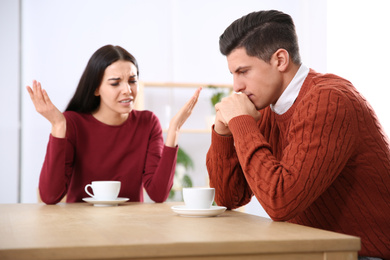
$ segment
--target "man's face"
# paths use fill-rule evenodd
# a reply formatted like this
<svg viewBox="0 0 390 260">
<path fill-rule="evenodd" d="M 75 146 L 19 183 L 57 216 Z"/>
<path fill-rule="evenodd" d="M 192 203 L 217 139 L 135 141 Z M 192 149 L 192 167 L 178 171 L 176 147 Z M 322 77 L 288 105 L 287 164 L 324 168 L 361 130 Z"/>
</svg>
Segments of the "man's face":
<svg viewBox="0 0 390 260">
<path fill-rule="evenodd" d="M 278 60 L 275 54 L 268 63 L 256 57 L 248 56 L 246 52 L 245 48 L 237 48 L 230 53 L 227 57 L 228 66 L 230 71 L 233 75 L 233 88 L 235 92 L 241 92 L 247 95 L 248 97 L 257 109 L 263 109 L 271 104 L 275 104 L 283 92 L 284 90 L 282 77 L 278 67 Z"/>
</svg>

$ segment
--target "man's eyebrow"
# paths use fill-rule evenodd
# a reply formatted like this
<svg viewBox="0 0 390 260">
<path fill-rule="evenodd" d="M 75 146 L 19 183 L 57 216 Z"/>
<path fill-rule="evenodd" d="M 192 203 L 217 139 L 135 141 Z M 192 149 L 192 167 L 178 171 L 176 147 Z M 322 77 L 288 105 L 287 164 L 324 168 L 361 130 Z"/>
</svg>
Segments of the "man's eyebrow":
<svg viewBox="0 0 390 260">
<path fill-rule="evenodd" d="M 238 73 L 240 70 L 249 68 L 249 66 L 239 66 L 234 72 L 234 73 Z"/>
</svg>

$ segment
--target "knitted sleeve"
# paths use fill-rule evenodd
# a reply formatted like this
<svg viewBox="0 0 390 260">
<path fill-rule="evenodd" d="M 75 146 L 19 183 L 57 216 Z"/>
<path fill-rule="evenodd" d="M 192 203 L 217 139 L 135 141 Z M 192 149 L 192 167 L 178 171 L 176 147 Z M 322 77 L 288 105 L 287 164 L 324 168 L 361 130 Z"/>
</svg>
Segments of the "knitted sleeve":
<svg viewBox="0 0 390 260">
<path fill-rule="evenodd" d="M 214 187 L 216 189 L 215 198 L 215 202 L 219 205 L 224 205 L 229 209 L 233 209 L 239 207 L 248 203 L 252 197 L 252 193 L 246 181 L 237 157 L 234 146 L 233 139 L 231 136 L 219 136 L 213 129 L 212 134 L 212 142 L 206 157 L 206 164 L 209 175 L 210 183 L 210 187 Z"/>
<path fill-rule="evenodd" d="M 233 135 L 238 158 L 249 186 L 266 211 L 273 220 L 284 221 L 291 219 L 311 205 L 332 183 L 344 167 L 353 150 L 354 140 L 353 132 L 356 128 L 356 116 L 351 114 L 353 110 L 350 102 L 341 91 L 323 89 L 307 95 L 300 103 L 292 117 L 286 139 L 288 144 L 283 148 L 281 160 L 276 159 L 270 146 L 260 132 L 254 119 L 249 116 L 242 116 L 234 118 L 229 122 L 229 127 Z"/>
<path fill-rule="evenodd" d="M 166 147 L 163 142 L 162 129 L 158 119 L 153 113 L 150 123 L 153 126 L 149 138 L 145 164 L 142 182 L 145 189 L 152 200 L 156 202 L 163 202 L 168 198 L 170 190 L 173 184 L 177 156 L 178 146 L 174 147 Z"/>
<path fill-rule="evenodd" d="M 66 195 L 72 173 L 74 156 L 75 150 L 73 142 L 75 137 L 74 132 L 74 128 L 72 120 L 64 113 L 67 123 L 66 138 L 57 138 L 50 135 L 46 153 L 39 180 L 39 189 L 41 200 L 47 204 L 55 204 L 61 201 L 62 198 Z"/>
</svg>

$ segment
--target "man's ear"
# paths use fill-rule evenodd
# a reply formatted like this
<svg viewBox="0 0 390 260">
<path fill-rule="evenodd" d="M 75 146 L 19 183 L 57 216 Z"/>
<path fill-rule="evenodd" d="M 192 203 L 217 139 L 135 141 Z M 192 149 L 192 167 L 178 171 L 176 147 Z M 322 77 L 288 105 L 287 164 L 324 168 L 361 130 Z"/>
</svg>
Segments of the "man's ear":
<svg viewBox="0 0 390 260">
<path fill-rule="evenodd" d="M 287 69 L 289 65 L 290 61 L 290 59 L 288 51 L 284 49 L 278 49 L 273 55 L 273 57 L 275 61 L 280 72 L 285 72 Z"/>
</svg>

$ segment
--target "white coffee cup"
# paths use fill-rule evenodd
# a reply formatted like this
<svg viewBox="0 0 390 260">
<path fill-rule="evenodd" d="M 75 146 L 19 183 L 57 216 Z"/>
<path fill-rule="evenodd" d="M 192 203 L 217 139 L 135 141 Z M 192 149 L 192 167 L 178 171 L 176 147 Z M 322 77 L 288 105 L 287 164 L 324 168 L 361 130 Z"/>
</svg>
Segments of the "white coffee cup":
<svg viewBox="0 0 390 260">
<path fill-rule="evenodd" d="M 183 188 L 183 197 L 185 204 L 186 208 L 193 209 L 210 209 L 214 200 L 215 193 L 215 189 L 213 188 Z"/>
<path fill-rule="evenodd" d="M 85 187 L 85 192 L 92 197 L 97 200 L 114 200 L 118 197 L 121 185 L 121 181 L 92 181 L 92 184 L 87 184 Z M 93 194 L 92 194 L 88 191 L 88 187 L 92 187 Z"/>
</svg>

